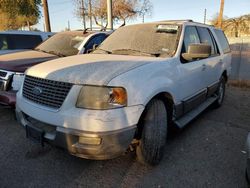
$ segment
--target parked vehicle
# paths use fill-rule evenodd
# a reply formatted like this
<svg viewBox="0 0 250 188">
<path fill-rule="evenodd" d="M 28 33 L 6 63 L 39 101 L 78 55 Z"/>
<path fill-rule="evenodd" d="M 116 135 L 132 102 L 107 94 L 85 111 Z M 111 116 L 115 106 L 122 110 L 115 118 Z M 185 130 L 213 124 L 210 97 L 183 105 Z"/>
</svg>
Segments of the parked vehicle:
<svg viewBox="0 0 250 188">
<path fill-rule="evenodd" d="M 1 55 L 0 58 L 0 104 L 15 106 L 16 98 L 16 93 L 20 88 L 24 78 L 24 73 L 26 69 L 34 65 L 50 60 L 73 55 L 80 54 L 88 53 L 92 50 L 95 45 L 98 45 L 111 33 L 107 32 L 100 32 L 92 31 L 94 32 L 72 31 L 68 31 L 59 33 L 53 36 L 32 50 L 28 50 L 9 54 Z"/>
<path fill-rule="evenodd" d="M 225 84 L 231 71 L 231 55 L 229 46 L 226 38 L 222 31 L 210 26 L 189 21 L 163 21 L 160 22 L 127 26 L 118 29 L 91 54 L 70 57 L 51 61 L 34 66 L 27 71 L 22 89 L 18 92 L 16 112 L 19 121 L 26 129 L 27 137 L 36 140 L 42 144 L 46 141 L 65 148 L 73 155 L 89 159 L 109 159 L 120 155 L 132 144 L 136 151 L 138 160 L 143 163 L 154 165 L 159 163 L 163 155 L 167 136 L 168 128 L 172 125 L 182 128 L 211 104 L 217 107 L 222 105 L 225 92 Z"/>
<path fill-rule="evenodd" d="M 5 54 L 12 53 L 28 49 L 32 49 L 47 39 L 53 35 L 54 35 L 54 33 L 48 32 L 44 32 L 26 31 L 3 31 L 5 32 L 0 32 L 0 55 Z"/>
</svg>

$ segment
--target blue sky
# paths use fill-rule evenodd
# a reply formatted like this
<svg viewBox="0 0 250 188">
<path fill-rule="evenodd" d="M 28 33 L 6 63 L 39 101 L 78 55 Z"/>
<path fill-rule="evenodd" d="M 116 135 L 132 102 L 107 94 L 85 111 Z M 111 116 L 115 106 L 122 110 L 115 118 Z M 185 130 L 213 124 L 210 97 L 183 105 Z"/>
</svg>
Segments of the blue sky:
<svg viewBox="0 0 250 188">
<path fill-rule="evenodd" d="M 204 9 L 207 8 L 207 20 L 211 19 L 219 10 L 220 0 L 158 0 L 151 0 L 153 7 L 153 13 L 151 17 L 147 17 L 145 21 L 147 22 L 154 21 L 173 19 L 193 19 L 194 21 L 203 22 L 204 16 Z M 81 29 L 82 27 L 81 21 L 74 15 L 75 9 L 74 5 L 73 0 L 48 0 L 49 6 L 51 25 L 53 31 L 60 31 L 64 30 L 67 26 L 69 20 L 71 29 Z M 250 13 L 250 0 L 225 0 L 224 16 L 232 17 L 236 17 L 241 15 Z M 43 16 L 35 27 L 43 31 L 44 26 Z M 136 20 L 130 21 L 129 24 L 138 23 L 143 19 L 139 18 Z"/>
</svg>

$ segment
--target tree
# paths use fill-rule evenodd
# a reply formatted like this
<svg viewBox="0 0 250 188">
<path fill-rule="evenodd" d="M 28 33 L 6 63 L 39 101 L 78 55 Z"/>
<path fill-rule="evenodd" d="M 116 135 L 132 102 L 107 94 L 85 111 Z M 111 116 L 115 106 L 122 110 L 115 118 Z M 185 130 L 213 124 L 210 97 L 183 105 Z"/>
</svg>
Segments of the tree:
<svg viewBox="0 0 250 188">
<path fill-rule="evenodd" d="M 229 36 L 239 37 L 240 35 L 245 34 L 249 35 L 250 33 L 250 14 L 241 16 L 239 17 L 233 18 L 229 18 L 225 16 L 222 20 L 221 24 L 221 28 L 219 25 L 218 20 L 218 14 L 216 14 L 211 21 L 211 24 L 218 28 L 220 28 Z"/>
<path fill-rule="evenodd" d="M 140 8 L 138 12 L 141 17 L 142 15 L 142 21 L 144 24 L 145 20 L 145 16 L 151 16 L 152 12 L 153 6 L 150 0 L 141 0 L 140 3 L 141 5 L 138 7 Z"/>
<path fill-rule="evenodd" d="M 9 22 L 7 23 L 2 23 L 1 21 L 0 25 L 2 25 L 1 28 L 12 29 L 17 29 L 21 27 L 26 26 L 30 27 L 30 25 L 33 25 L 37 23 L 40 17 L 41 12 L 40 12 L 39 8 L 41 4 L 41 0 L 11 0 L 13 1 L 5 0 L 0 0 L 0 11 L 3 16 L 4 14 L 5 19 Z"/>
<path fill-rule="evenodd" d="M 250 14 L 248 15 L 241 16 L 237 18 L 232 18 L 228 19 L 225 21 L 223 29 L 229 33 L 231 33 L 235 37 L 239 37 L 241 33 L 242 34 L 250 34 Z"/>
<path fill-rule="evenodd" d="M 145 17 L 146 15 L 150 15 L 153 6 L 152 5 L 150 1 L 151 0 L 113 0 L 113 19 L 116 23 L 122 21 L 122 25 L 125 25 L 128 20 L 134 19 L 139 16 Z M 90 18 L 94 18 L 96 25 L 97 25 L 103 28 L 106 28 L 107 24 L 107 0 L 75 0 L 76 4 L 76 9 L 78 10 L 77 17 L 78 17 L 84 20 L 86 19 L 86 14 Z M 90 1 L 92 6 L 92 10 L 91 11 L 87 8 Z"/>
</svg>

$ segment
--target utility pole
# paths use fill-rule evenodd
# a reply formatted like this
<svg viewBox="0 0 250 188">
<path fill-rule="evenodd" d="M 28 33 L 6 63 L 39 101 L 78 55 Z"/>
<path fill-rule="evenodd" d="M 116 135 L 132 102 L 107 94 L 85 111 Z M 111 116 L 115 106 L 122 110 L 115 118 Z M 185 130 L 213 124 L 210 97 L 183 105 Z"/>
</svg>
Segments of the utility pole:
<svg viewBox="0 0 250 188">
<path fill-rule="evenodd" d="M 48 5 L 47 0 L 42 0 L 44 13 L 45 23 L 45 27 L 47 32 L 51 32 L 50 20 L 49 15 Z"/>
<path fill-rule="evenodd" d="M 88 13 L 90 25 L 90 30 L 92 30 L 92 4 L 91 0 L 89 0 L 88 5 L 88 11 L 89 15 Z"/>
<path fill-rule="evenodd" d="M 205 9 L 204 12 L 204 24 L 206 24 L 206 19 L 207 13 L 207 9 Z"/>
<path fill-rule="evenodd" d="M 70 28 L 70 21 L 68 19 L 68 31 L 72 30 Z"/>
<path fill-rule="evenodd" d="M 111 30 L 113 30 L 113 16 L 111 15 L 113 15 L 112 11 L 113 13 L 112 6 L 112 0 L 107 0 L 107 10 L 108 24 L 107 28 Z"/>
<path fill-rule="evenodd" d="M 220 0 L 220 10 L 218 18 L 218 27 L 221 28 L 222 28 L 223 13 L 224 9 L 224 0 Z"/>
</svg>

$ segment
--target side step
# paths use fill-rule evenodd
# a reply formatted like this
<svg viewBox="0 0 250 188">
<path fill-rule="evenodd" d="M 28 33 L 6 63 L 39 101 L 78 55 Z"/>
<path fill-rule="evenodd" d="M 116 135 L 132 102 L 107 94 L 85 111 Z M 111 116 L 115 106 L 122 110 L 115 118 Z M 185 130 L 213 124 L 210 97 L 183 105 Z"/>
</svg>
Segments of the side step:
<svg viewBox="0 0 250 188">
<path fill-rule="evenodd" d="M 175 120 L 174 123 L 180 128 L 182 128 L 190 122 L 201 113 L 209 106 L 217 100 L 217 98 L 218 97 L 214 96 L 209 98 L 208 99 L 193 110 L 189 112 L 179 119 Z"/>
</svg>

